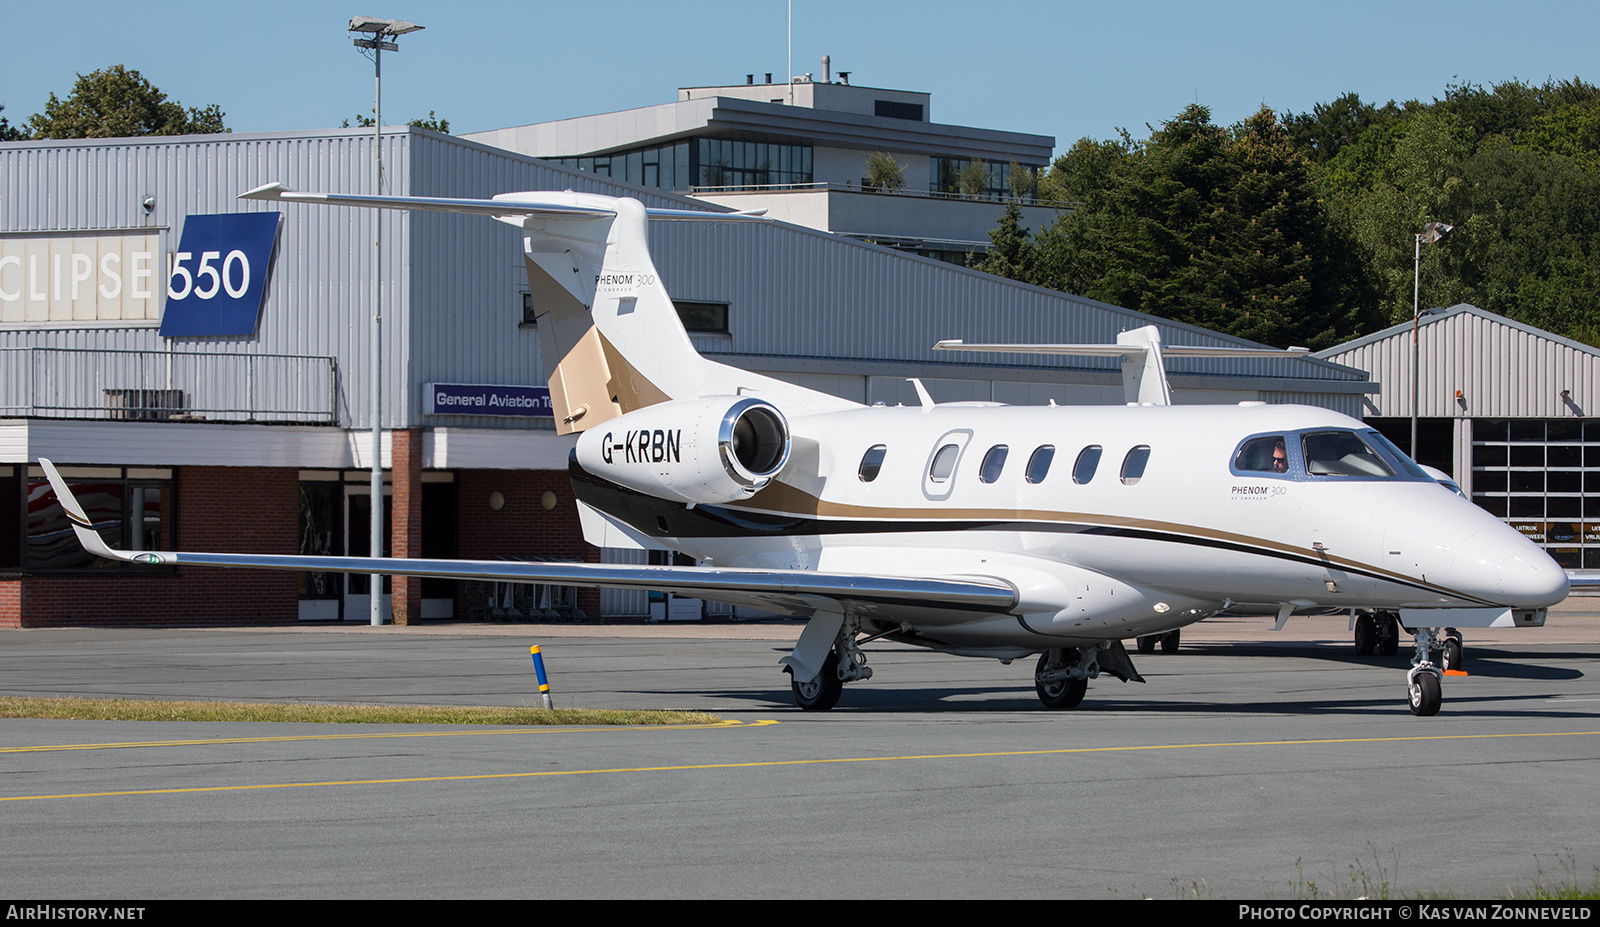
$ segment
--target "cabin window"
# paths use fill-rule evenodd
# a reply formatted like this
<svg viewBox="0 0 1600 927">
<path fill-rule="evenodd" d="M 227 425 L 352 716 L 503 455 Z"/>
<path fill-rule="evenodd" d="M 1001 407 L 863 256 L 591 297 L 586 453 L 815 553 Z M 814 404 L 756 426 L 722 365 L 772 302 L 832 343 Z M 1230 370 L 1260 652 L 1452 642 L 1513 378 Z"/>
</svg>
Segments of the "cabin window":
<svg viewBox="0 0 1600 927">
<path fill-rule="evenodd" d="M 1121 482 L 1127 485 L 1135 485 L 1142 479 L 1150 453 L 1150 447 L 1146 445 L 1140 445 L 1130 450 L 1125 457 L 1120 474 Z"/>
<path fill-rule="evenodd" d="M 1044 445 L 1037 448 L 1030 457 L 1025 472 L 1026 482 L 1034 484 L 1041 483 L 1047 475 L 1052 462 L 1055 451 L 1054 446 Z"/>
<path fill-rule="evenodd" d="M 940 447 L 934 457 L 929 470 L 929 479 L 934 482 L 939 483 L 947 481 L 953 473 L 960 452 L 960 445 L 952 443 Z"/>
<path fill-rule="evenodd" d="M 1247 440 L 1239 449 L 1234 460 L 1234 469 L 1241 472 L 1286 473 L 1288 469 L 1287 447 L 1284 435 L 1273 435 Z"/>
<path fill-rule="evenodd" d="M 886 446 L 881 444 L 873 446 L 867 450 L 862 459 L 858 471 L 858 476 L 862 482 L 873 482 L 879 474 L 886 452 Z"/>
<path fill-rule="evenodd" d="M 980 481 L 984 483 L 994 483 L 1002 473 L 1008 454 L 1008 445 L 996 445 L 987 452 L 982 462 L 980 470 Z"/>
<path fill-rule="evenodd" d="M 1102 453 L 1102 446 L 1092 445 L 1084 448 L 1077 457 L 1073 470 L 1073 481 L 1078 484 L 1087 484 L 1094 478 Z"/>
<path fill-rule="evenodd" d="M 1388 464 L 1357 434 L 1349 431 L 1315 432 L 1302 435 L 1302 446 L 1307 472 L 1313 476 L 1348 476 L 1393 478 L 1395 474 Z"/>
</svg>

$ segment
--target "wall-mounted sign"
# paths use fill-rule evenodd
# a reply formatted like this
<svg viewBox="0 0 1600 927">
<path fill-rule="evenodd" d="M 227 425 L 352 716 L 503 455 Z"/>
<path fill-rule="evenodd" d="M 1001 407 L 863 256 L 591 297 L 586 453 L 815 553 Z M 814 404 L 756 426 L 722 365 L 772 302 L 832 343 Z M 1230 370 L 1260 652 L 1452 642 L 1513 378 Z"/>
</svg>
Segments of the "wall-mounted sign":
<svg viewBox="0 0 1600 927">
<path fill-rule="evenodd" d="M 160 331 L 163 337 L 247 336 L 255 332 L 281 214 L 277 212 L 187 216 L 178 250 L 173 254 L 167 284 L 167 300 Z"/>
<path fill-rule="evenodd" d="M 24 234 L 0 236 L 0 324 L 29 325 L 59 323 L 83 323 L 156 320 L 160 317 L 162 269 L 160 231 L 146 229 L 115 232 Z"/>
<path fill-rule="evenodd" d="M 469 384 L 427 383 L 426 388 L 425 410 L 427 414 L 479 415 L 553 418 L 549 389 L 545 387 Z"/>
</svg>

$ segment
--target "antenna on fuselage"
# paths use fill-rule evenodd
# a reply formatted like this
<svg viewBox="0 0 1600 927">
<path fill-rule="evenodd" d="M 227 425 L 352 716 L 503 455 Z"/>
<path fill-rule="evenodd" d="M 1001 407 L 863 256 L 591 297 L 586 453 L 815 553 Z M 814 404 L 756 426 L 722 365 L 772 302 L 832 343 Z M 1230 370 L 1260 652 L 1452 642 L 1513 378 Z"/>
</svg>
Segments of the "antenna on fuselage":
<svg viewBox="0 0 1600 927">
<path fill-rule="evenodd" d="M 1120 357 L 1125 400 L 1130 404 L 1171 405 L 1171 394 L 1164 365 L 1165 357 L 1259 357 L 1308 356 L 1309 348 L 1291 347 L 1287 349 L 1184 346 L 1163 346 L 1157 326 L 1151 325 L 1119 333 L 1116 344 L 967 344 L 960 340 L 939 341 L 933 349 L 937 351 L 970 351 L 974 352 L 1082 356 Z"/>
</svg>

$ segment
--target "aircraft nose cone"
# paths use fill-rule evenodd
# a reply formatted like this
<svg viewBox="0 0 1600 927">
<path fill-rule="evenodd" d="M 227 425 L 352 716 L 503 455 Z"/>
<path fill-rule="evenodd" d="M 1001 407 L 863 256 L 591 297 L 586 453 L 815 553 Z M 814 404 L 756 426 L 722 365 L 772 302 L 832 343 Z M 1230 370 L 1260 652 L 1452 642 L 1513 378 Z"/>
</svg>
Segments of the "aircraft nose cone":
<svg viewBox="0 0 1600 927">
<path fill-rule="evenodd" d="M 1508 603 L 1516 607 L 1536 608 L 1554 605 L 1565 599 L 1569 592 L 1569 582 L 1565 571 L 1542 551 L 1535 549 L 1532 557 L 1526 551 L 1511 555 L 1500 564 L 1497 573 L 1500 591 Z"/>
</svg>

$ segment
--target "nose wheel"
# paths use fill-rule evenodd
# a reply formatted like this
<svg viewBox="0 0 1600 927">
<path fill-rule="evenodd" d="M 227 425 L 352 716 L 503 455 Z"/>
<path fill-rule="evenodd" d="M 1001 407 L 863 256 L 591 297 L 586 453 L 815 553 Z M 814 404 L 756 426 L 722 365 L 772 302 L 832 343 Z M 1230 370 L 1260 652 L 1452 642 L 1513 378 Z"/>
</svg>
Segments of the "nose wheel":
<svg viewBox="0 0 1600 927">
<path fill-rule="evenodd" d="M 1440 667 L 1434 664 L 1431 658 L 1434 653 L 1440 653 L 1442 662 L 1449 667 L 1449 649 L 1454 645 L 1456 662 L 1460 659 L 1459 639 L 1447 636 L 1441 641 L 1439 628 L 1417 628 L 1414 633 L 1416 653 L 1407 677 L 1408 702 L 1412 715 L 1420 717 L 1430 717 L 1437 714 L 1442 704 L 1442 673 Z"/>
<path fill-rule="evenodd" d="M 1434 671 L 1414 671 L 1408 683 L 1408 695 L 1411 711 L 1416 717 L 1427 717 L 1436 715 L 1442 704 L 1442 695 L 1440 678 Z"/>
</svg>

